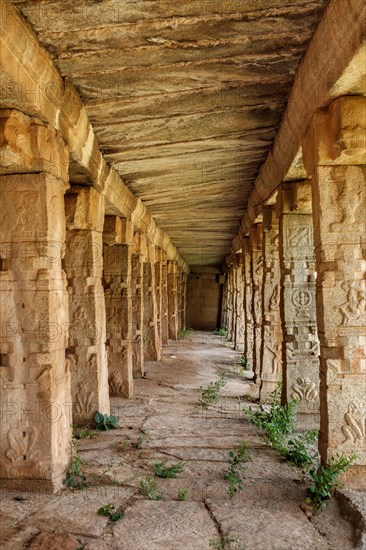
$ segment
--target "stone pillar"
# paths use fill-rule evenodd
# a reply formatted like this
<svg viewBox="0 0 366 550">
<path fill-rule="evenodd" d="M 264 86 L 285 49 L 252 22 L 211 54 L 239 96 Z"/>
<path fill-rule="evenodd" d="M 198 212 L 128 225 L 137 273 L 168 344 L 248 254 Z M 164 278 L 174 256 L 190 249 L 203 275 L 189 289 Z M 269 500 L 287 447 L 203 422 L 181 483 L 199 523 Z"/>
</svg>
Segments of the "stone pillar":
<svg viewBox="0 0 366 550">
<path fill-rule="evenodd" d="M 169 334 L 169 338 L 173 340 L 177 340 L 178 328 L 178 324 L 177 319 L 178 311 L 176 279 L 176 271 L 177 267 L 175 261 L 168 261 L 168 312 Z"/>
<path fill-rule="evenodd" d="M 235 326 L 235 333 L 234 348 L 235 350 L 244 353 L 244 291 L 243 268 L 243 254 L 236 254 L 236 262 L 234 271 L 235 287 L 235 313 L 236 317 Z"/>
<path fill-rule="evenodd" d="M 271 392 L 276 388 L 276 384 L 282 381 L 282 335 L 280 309 L 280 302 L 281 280 L 279 256 L 279 225 L 274 206 L 269 206 L 264 208 L 263 217 L 263 321 L 262 329 L 261 370 L 260 401 L 267 400 Z"/>
<path fill-rule="evenodd" d="M 228 288 L 228 273 L 226 272 L 225 274 L 221 275 L 220 276 L 223 286 L 222 302 L 221 311 L 221 317 L 220 322 L 221 326 L 228 327 L 227 312 Z"/>
<path fill-rule="evenodd" d="M 181 270 L 178 265 L 177 268 L 176 281 L 177 291 L 177 327 L 178 333 L 181 329 L 181 325 L 182 305 L 181 301 L 182 295 L 182 274 Z"/>
<path fill-rule="evenodd" d="M 160 248 L 155 248 L 155 286 L 156 296 L 157 318 L 157 322 L 159 341 L 161 344 L 162 340 L 162 252 Z"/>
<path fill-rule="evenodd" d="M 294 396 L 298 401 L 297 427 L 301 429 L 319 429 L 319 343 L 317 329 L 315 298 L 315 286 L 316 274 L 310 182 L 284 183 L 278 194 L 278 212 L 280 223 L 279 239 L 281 272 L 281 308 L 283 343 L 282 355 L 283 359 L 283 398 L 286 403 Z"/>
<path fill-rule="evenodd" d="M 245 337 L 244 354 L 248 366 L 251 370 L 253 368 L 254 348 L 254 329 L 253 306 L 253 284 L 251 268 L 251 257 L 248 237 L 245 237 L 243 241 L 243 263 L 244 289 L 244 300 L 245 322 Z"/>
<path fill-rule="evenodd" d="M 230 265 L 228 271 L 228 280 L 227 303 L 227 336 L 228 340 L 232 341 L 234 337 L 234 276 L 233 265 Z"/>
<path fill-rule="evenodd" d="M 328 110 L 316 113 L 303 144 L 304 162 L 308 173 L 312 180 L 314 229 L 314 239 L 318 273 L 316 294 L 318 327 L 320 343 L 320 403 L 321 425 L 319 448 L 324 463 L 335 451 L 345 453 L 356 452 L 358 458 L 348 477 L 348 484 L 366 488 L 366 283 L 365 279 L 366 263 L 365 241 L 366 229 L 366 169 L 365 126 L 366 98 L 349 96 L 339 98 L 332 103 Z"/>
<path fill-rule="evenodd" d="M 132 365 L 134 378 L 141 378 L 144 374 L 144 353 L 143 330 L 144 321 L 143 270 L 144 262 L 147 258 L 147 251 L 146 236 L 136 232 L 134 235 L 134 240 L 131 252 L 131 288 L 132 310 L 131 342 L 132 350 Z"/>
<path fill-rule="evenodd" d="M 186 328 L 186 319 L 187 299 L 187 274 L 183 272 L 182 275 L 182 311 L 181 324 L 184 331 Z"/>
<path fill-rule="evenodd" d="M 144 285 L 144 356 L 146 361 L 156 361 L 160 360 L 161 346 L 158 332 L 157 309 L 155 271 L 155 246 L 149 243 L 147 260 L 144 264 L 144 275 L 143 279 Z"/>
<path fill-rule="evenodd" d="M 61 488 L 70 457 L 69 448 L 72 422 L 70 380 L 70 363 L 65 358 L 69 321 L 66 279 L 62 266 L 65 244 L 65 226 L 64 193 L 68 187 L 68 150 L 54 130 L 39 120 L 15 111 L 0 111 L 1 140 L 0 157 L 1 174 L 0 179 L 0 316 L 1 320 L 0 353 L 0 398 L 1 406 L 0 429 L 0 473 L 2 486 L 20 490 L 53 491 Z"/>
<path fill-rule="evenodd" d="M 104 243 L 104 284 L 106 311 L 106 329 L 107 337 L 106 344 L 108 360 L 109 382 L 109 387 L 111 395 L 130 397 L 133 392 L 132 359 L 131 331 L 132 327 L 131 273 L 131 255 L 133 240 L 133 224 L 125 219 L 114 216 L 105 216 L 103 239 Z"/>
<path fill-rule="evenodd" d="M 262 324 L 263 320 L 262 309 L 263 279 L 263 227 L 262 223 L 257 223 L 249 228 L 249 246 L 251 257 L 251 277 L 253 284 L 253 297 L 252 308 L 254 327 L 254 341 L 252 367 L 254 374 L 254 380 L 258 385 L 260 382 L 261 360 L 262 334 Z"/>
<path fill-rule="evenodd" d="M 162 252 L 162 280 L 161 284 L 162 300 L 162 320 L 161 318 L 162 328 L 161 332 L 162 336 L 162 345 L 168 345 L 169 332 L 168 309 L 168 281 L 167 262 L 167 258 L 166 253 Z"/>
<path fill-rule="evenodd" d="M 93 422 L 96 410 L 110 415 L 107 359 L 105 350 L 106 330 L 105 303 L 102 282 L 103 260 L 103 240 L 102 236 L 104 220 L 104 197 L 92 187 L 72 187 L 65 197 L 66 227 L 66 250 L 64 264 L 68 285 L 70 321 L 69 342 L 67 353 L 70 360 L 71 372 L 71 390 L 73 406 L 73 425 L 81 425 Z"/>
</svg>

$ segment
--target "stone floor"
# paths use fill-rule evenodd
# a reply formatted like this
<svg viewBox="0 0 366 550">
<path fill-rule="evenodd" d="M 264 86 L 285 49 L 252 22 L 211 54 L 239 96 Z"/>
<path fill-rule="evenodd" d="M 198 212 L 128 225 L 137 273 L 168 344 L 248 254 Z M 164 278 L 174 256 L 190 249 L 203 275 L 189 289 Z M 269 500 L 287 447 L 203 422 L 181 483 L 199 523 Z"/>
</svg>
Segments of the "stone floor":
<svg viewBox="0 0 366 550">
<path fill-rule="evenodd" d="M 205 333 L 194 333 L 164 348 L 161 362 L 146 364 L 146 378 L 135 382 L 135 396 L 129 400 L 112 398 L 113 411 L 119 418 L 120 428 L 78 441 L 78 454 L 82 459 L 88 486 L 82 490 L 65 489 L 60 495 L 1 492 L 1 534 L 0 547 L 6 550 L 29 548 L 34 550 L 208 550 L 212 548 L 238 550 L 323 550 L 331 548 L 345 550 L 356 547 L 360 533 L 342 517 L 336 500 L 312 522 L 299 508 L 305 497 L 305 487 L 299 471 L 291 467 L 275 452 L 263 444 L 258 433 L 241 414 L 236 401 L 238 395 L 248 401 L 255 399 L 258 391 L 250 379 L 232 373 L 219 403 L 203 412 L 198 406 L 198 387 L 216 379 L 221 367 L 228 369 L 241 357 L 220 337 Z M 227 469 L 227 458 L 230 450 L 235 450 L 244 439 L 250 444 L 253 462 L 245 464 L 243 490 L 230 500 L 223 476 Z M 158 479 L 155 494 L 163 494 L 162 500 L 152 500 L 140 493 L 140 482 L 144 476 L 153 475 L 155 461 L 184 462 L 184 471 L 172 479 Z M 99 508 L 110 503 L 125 510 L 125 517 L 114 523 L 96 513 Z M 187 501 L 178 500 L 178 491 L 181 487 L 188 490 Z M 144 434 L 141 445 L 135 445 L 142 430 Z"/>
</svg>

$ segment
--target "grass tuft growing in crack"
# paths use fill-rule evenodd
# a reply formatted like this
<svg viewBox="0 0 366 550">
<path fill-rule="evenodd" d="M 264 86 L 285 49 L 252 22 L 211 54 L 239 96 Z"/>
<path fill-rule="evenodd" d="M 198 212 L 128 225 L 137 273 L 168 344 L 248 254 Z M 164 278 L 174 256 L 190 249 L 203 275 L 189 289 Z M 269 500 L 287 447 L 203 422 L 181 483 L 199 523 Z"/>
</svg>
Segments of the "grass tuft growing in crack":
<svg viewBox="0 0 366 550">
<path fill-rule="evenodd" d="M 252 461 L 249 450 L 248 442 L 242 441 L 237 452 L 230 451 L 227 461 L 229 465 L 228 472 L 224 476 L 224 480 L 228 482 L 228 488 L 227 490 L 230 498 L 234 497 L 237 492 L 243 490 L 241 471 L 243 467 L 243 463 Z"/>
<path fill-rule="evenodd" d="M 160 478 L 174 478 L 178 475 L 177 474 L 182 472 L 184 467 L 184 463 L 185 462 L 181 461 L 169 467 L 165 467 L 166 462 L 156 462 L 154 465 L 155 475 Z"/>
<path fill-rule="evenodd" d="M 228 535 L 224 535 L 221 540 L 219 539 L 210 539 L 209 544 L 210 547 L 215 549 L 216 550 L 240 550 L 238 539 L 234 536 L 229 534 Z"/>
<path fill-rule="evenodd" d="M 140 493 L 145 496 L 146 496 L 151 500 L 162 500 L 163 496 L 162 494 L 157 494 L 156 491 L 156 479 L 152 476 L 145 476 L 141 479 L 140 486 Z"/>
<path fill-rule="evenodd" d="M 112 504 L 108 504 L 103 506 L 97 510 L 97 514 L 101 516 L 108 517 L 113 522 L 119 521 L 119 520 L 124 518 L 125 514 L 123 510 L 119 509 L 116 509 L 114 505 Z"/>
<path fill-rule="evenodd" d="M 220 399 L 221 393 L 221 389 L 226 386 L 227 382 L 227 375 L 226 371 L 222 371 L 219 376 L 219 380 L 214 382 L 210 382 L 207 388 L 200 386 L 200 395 L 199 404 L 204 408 L 208 407 L 210 404 L 214 404 Z"/>
</svg>

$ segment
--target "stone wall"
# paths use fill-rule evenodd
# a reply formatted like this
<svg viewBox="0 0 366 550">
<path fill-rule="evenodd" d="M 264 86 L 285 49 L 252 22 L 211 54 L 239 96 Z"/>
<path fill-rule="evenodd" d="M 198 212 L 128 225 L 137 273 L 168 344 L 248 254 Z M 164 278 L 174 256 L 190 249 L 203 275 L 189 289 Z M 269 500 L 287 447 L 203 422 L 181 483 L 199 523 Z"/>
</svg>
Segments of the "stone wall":
<svg viewBox="0 0 366 550">
<path fill-rule="evenodd" d="M 188 292 L 187 315 L 187 326 L 200 330 L 213 330 L 220 326 L 220 302 L 222 287 L 219 283 L 219 270 L 213 269 L 212 270 L 202 267 L 193 267 L 191 272 L 188 277 Z"/>
</svg>

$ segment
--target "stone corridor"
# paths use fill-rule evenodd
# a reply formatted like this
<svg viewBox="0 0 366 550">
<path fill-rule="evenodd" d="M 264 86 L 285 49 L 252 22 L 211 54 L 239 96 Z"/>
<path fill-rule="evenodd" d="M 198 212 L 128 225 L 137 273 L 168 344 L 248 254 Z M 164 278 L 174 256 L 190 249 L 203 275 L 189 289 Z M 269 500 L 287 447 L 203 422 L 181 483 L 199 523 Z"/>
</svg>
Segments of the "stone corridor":
<svg viewBox="0 0 366 550">
<path fill-rule="evenodd" d="M 6 544 L 11 548 L 115 549 L 194 548 L 233 546 L 225 537 L 236 537 L 240 549 L 349 548 L 361 545 L 362 514 L 353 510 L 365 508 L 366 468 L 366 8 L 365 0 L 34 0 L 0 0 L 0 484 Z M 313 431 L 319 456 L 318 473 L 329 473 L 335 462 L 352 461 L 340 477 L 347 491 L 330 505 L 329 511 L 307 519 L 302 503 L 305 489 L 294 470 L 264 445 L 258 433 L 235 409 L 237 395 L 265 411 L 275 388 L 279 389 L 282 411 L 296 400 L 298 434 Z M 252 445 L 253 461 L 246 464 L 245 490 L 233 502 L 226 498 L 222 474 L 227 454 L 244 437 Z M 217 379 L 221 367 L 230 365 L 236 355 L 251 377 L 231 373 L 219 405 L 202 416 L 197 408 L 197 387 Z M 163 499 L 142 498 L 138 478 L 163 456 L 187 463 L 178 478 L 157 483 Z M 74 437 L 78 430 L 93 430 L 98 420 L 113 423 L 113 411 L 119 418 L 119 429 L 79 442 L 80 464 L 75 454 Z M 126 508 L 126 519 L 113 525 L 95 511 L 113 499 Z M 89 484 L 85 491 L 70 491 L 70 475 L 83 464 Z M 181 481 L 189 491 L 187 500 L 176 499 Z"/>
<path fill-rule="evenodd" d="M 300 507 L 306 495 L 299 471 L 289 465 L 274 451 L 263 445 L 257 429 L 252 427 L 240 412 L 236 400 L 239 396 L 246 405 L 257 395 L 257 390 L 251 379 L 253 372 L 238 376 L 229 370 L 240 357 L 223 338 L 202 332 L 195 332 L 165 348 L 160 361 L 146 364 L 146 377 L 137 381 L 134 397 L 129 400 L 112 397 L 112 410 L 119 418 L 119 428 L 108 432 L 100 432 L 90 439 L 85 438 L 77 442 L 78 454 L 82 460 L 87 486 L 82 490 L 67 491 L 58 496 L 18 491 L 2 493 L 1 503 L 3 536 L 1 548 L 5 550 L 31 549 L 98 550 L 209 550 L 229 536 L 232 541 L 227 547 L 233 550 L 321 550 L 332 549 L 347 550 L 355 547 L 361 535 L 359 522 L 358 528 L 342 518 L 337 500 L 332 502 L 327 511 L 309 521 Z M 245 465 L 243 490 L 230 500 L 224 478 L 229 450 L 236 450 L 243 438 L 249 443 L 253 460 Z M 183 472 L 173 479 L 159 479 L 154 494 L 162 494 L 162 500 L 152 500 L 142 495 L 139 489 L 142 477 L 154 473 L 153 464 L 158 461 L 184 462 Z M 198 405 L 199 387 L 215 380 L 222 369 L 228 370 L 229 381 L 219 402 L 204 411 Z M 108 502 L 123 507 L 125 518 L 114 524 L 95 512 Z M 177 494 L 180 488 L 187 488 L 187 499 L 179 502 Z M 145 435 L 139 448 L 133 447 L 142 431 Z"/>
</svg>

